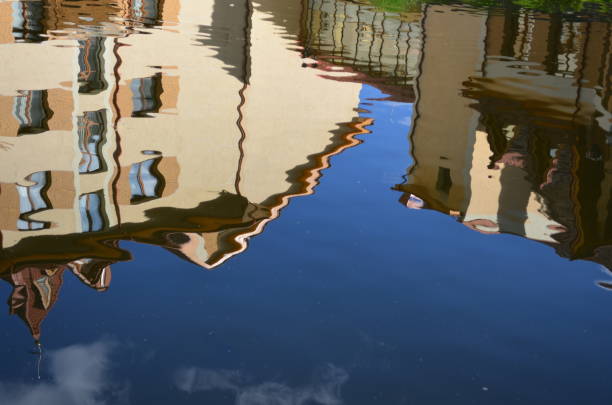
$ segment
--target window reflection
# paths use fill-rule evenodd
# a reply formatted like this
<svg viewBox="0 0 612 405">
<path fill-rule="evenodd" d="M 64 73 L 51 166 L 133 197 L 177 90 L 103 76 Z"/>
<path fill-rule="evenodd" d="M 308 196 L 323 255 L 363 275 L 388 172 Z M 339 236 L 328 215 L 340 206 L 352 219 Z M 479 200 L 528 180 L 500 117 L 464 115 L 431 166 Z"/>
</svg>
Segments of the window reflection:
<svg viewBox="0 0 612 405">
<path fill-rule="evenodd" d="M 105 228 L 107 223 L 104 212 L 104 204 L 103 193 L 101 190 L 96 192 L 81 195 L 79 199 L 79 207 L 81 219 L 82 232 L 94 232 L 99 231 Z"/>
<path fill-rule="evenodd" d="M 158 4 L 158 0 L 134 0 L 132 7 L 135 19 L 140 20 L 147 25 L 151 24 L 155 24 L 160 18 L 159 11 L 161 6 Z"/>
<path fill-rule="evenodd" d="M 79 148 L 82 156 L 79 165 L 79 173 L 96 173 L 105 169 L 104 162 L 100 152 L 105 140 L 106 125 L 104 109 L 93 112 L 85 112 L 83 116 L 79 118 L 78 124 Z"/>
<path fill-rule="evenodd" d="M 50 224 L 46 222 L 31 220 L 27 218 L 28 215 L 37 212 L 52 208 L 50 203 L 46 196 L 46 191 L 50 185 L 50 179 L 49 172 L 38 172 L 28 176 L 26 180 L 32 184 L 26 186 L 18 185 L 16 187 L 19 198 L 19 208 L 20 216 L 17 222 L 17 228 L 22 231 L 37 230 L 48 228 Z"/>
<path fill-rule="evenodd" d="M 18 1 L 12 3 L 13 36 L 17 41 L 36 42 L 42 42 L 45 38 L 41 35 L 45 31 L 43 23 L 44 13 L 44 3 L 41 1 L 16 2 Z"/>
<path fill-rule="evenodd" d="M 21 91 L 19 96 L 14 97 L 13 108 L 13 114 L 19 123 L 18 135 L 33 134 L 43 132 L 48 130 L 47 121 L 51 118 L 52 113 L 47 104 L 47 90 L 33 90 L 31 91 Z"/>
<path fill-rule="evenodd" d="M 134 204 L 161 197 L 165 183 L 164 179 L 158 169 L 158 165 L 162 158 L 158 156 L 158 158 L 151 159 L 138 163 L 136 163 L 131 166 L 129 175 L 131 195 L 131 203 Z"/>
<path fill-rule="evenodd" d="M 130 86 L 132 94 L 133 108 L 132 117 L 149 117 L 148 113 L 158 113 L 162 105 L 161 99 L 160 97 L 163 92 L 161 80 L 161 74 L 157 74 L 150 77 L 134 79 L 131 83 Z"/>
<path fill-rule="evenodd" d="M 78 80 L 80 84 L 79 93 L 94 94 L 106 89 L 108 85 L 104 77 L 104 37 L 92 37 L 85 40 L 78 41 L 79 45 L 79 57 L 78 55 L 79 71 Z"/>
</svg>

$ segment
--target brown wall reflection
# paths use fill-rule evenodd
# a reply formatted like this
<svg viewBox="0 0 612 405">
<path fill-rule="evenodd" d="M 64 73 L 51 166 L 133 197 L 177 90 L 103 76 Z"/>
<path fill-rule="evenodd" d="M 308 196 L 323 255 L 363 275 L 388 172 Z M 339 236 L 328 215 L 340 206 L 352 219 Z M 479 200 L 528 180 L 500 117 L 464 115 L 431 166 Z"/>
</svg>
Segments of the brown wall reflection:
<svg viewBox="0 0 612 405">
<path fill-rule="evenodd" d="M 424 9 L 423 24 L 424 39 L 414 124 L 410 135 L 415 163 L 409 170 L 408 182 L 397 187 L 405 195 L 400 200 L 412 207 L 434 209 L 454 216 L 471 229 L 485 233 L 510 233 L 550 244 L 564 258 L 593 260 L 612 269 L 612 175 L 610 163 L 612 112 L 610 79 L 612 30 L 609 21 L 590 21 L 574 16 L 547 16 L 534 11 L 510 9 L 488 13 L 452 12 L 448 6 L 429 6 Z"/>
</svg>

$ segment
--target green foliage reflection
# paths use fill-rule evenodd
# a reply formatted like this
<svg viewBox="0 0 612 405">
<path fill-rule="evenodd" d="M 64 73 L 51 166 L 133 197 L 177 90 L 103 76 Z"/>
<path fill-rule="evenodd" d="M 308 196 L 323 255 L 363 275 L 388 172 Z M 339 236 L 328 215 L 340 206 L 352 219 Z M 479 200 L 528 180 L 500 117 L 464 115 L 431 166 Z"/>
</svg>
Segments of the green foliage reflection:
<svg viewBox="0 0 612 405">
<path fill-rule="evenodd" d="M 434 4 L 451 3 L 461 3 L 474 6 L 485 7 L 505 6 L 508 7 L 521 7 L 549 12 L 578 12 L 588 10 L 592 10 L 607 13 L 611 12 L 611 0 L 467 0 L 463 1 L 435 0 L 368 0 L 369 3 L 380 9 L 393 12 L 408 12 L 420 10 L 423 4 L 434 3 Z"/>
</svg>

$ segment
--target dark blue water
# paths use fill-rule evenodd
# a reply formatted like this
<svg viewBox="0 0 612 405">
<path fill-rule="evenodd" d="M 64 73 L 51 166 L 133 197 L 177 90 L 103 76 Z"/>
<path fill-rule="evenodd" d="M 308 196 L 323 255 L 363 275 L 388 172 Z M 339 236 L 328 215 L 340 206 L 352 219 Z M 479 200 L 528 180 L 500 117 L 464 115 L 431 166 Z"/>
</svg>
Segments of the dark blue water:
<svg viewBox="0 0 612 405">
<path fill-rule="evenodd" d="M 127 242 L 120 246 L 134 253 L 134 261 L 114 265 L 114 286 L 102 295 L 83 286 L 72 277 L 66 277 L 61 297 L 44 323 L 45 338 L 40 380 L 36 380 L 36 355 L 28 354 L 28 331 L 8 315 L 2 315 L 3 357 L 1 400 L 5 404 L 224 403 L 255 404 L 408 404 L 607 403 L 611 391 L 607 383 L 612 367 L 607 351 L 612 322 L 609 312 L 610 294 L 593 284 L 596 279 L 606 277 L 596 264 L 563 260 L 548 247 L 509 235 L 485 236 L 453 223 L 454 219 L 437 213 L 412 211 L 397 203 L 397 193 L 390 188 L 409 164 L 407 135 L 413 105 L 383 100 L 380 91 L 364 85 L 361 94 L 362 115 L 376 119 L 369 133 L 359 137 L 363 144 L 333 158 L 331 168 L 325 171 L 315 196 L 295 199 L 263 233 L 251 241 L 250 248 L 220 269 L 208 273 L 156 247 Z M 2 284 L 2 295 L 10 291 Z"/>
</svg>

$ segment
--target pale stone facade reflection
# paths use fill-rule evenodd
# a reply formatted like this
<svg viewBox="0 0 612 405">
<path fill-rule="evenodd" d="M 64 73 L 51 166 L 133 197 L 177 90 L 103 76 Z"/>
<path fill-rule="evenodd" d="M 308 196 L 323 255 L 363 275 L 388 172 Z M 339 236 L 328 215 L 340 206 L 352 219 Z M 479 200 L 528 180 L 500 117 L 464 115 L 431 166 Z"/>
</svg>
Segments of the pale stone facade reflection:
<svg viewBox="0 0 612 405">
<path fill-rule="evenodd" d="M 610 171 L 612 108 L 609 82 L 611 43 L 610 22 L 583 22 L 559 15 L 545 16 L 526 10 L 489 13 L 451 12 L 450 6 L 431 5 L 426 7 L 423 22 L 424 39 L 420 73 L 417 79 L 416 117 L 410 134 L 412 153 L 415 163 L 409 170 L 407 182 L 396 188 L 404 192 L 401 201 L 410 207 L 434 209 L 458 218 L 465 226 L 483 233 L 509 233 L 550 244 L 564 257 L 594 260 L 612 269 L 610 221 L 612 217 Z"/>
<path fill-rule="evenodd" d="M 360 85 L 352 83 L 341 84 L 320 78 L 316 70 L 302 68 L 301 55 L 293 50 L 296 39 L 277 35 L 280 28 L 271 21 L 269 7 L 290 26 L 300 27 L 300 15 L 270 2 L 226 4 L 222 2 L 181 2 L 177 0 L 159 2 L 156 14 L 147 17 L 160 23 L 154 28 L 132 22 L 116 29 L 117 36 L 84 35 L 82 30 L 75 30 L 73 37 L 54 31 L 50 39 L 38 44 L 20 40 L 13 31 L 6 33 L 0 56 L 10 61 L 0 73 L 0 108 L 6 118 L 0 128 L 2 143 L 0 166 L 3 254 L 5 267 L 32 260 L 42 263 L 76 259 L 84 253 L 75 247 L 84 239 L 93 239 L 88 255 L 122 260 L 125 254 L 104 246 L 102 241 L 128 238 L 161 245 L 208 269 L 245 248 L 248 236 L 260 232 L 265 221 L 275 217 L 291 196 L 310 193 L 327 158 L 351 143 L 349 138 L 365 131 L 354 110 L 358 104 Z M 90 25 L 97 23 L 105 27 L 113 20 L 104 13 L 91 15 Z M 32 253 L 28 246 L 38 240 L 51 242 Z M 2 12 L 4 27 L 14 24 L 8 11 Z M 218 43 L 220 29 L 227 43 Z M 127 14 L 116 13 L 116 18 L 125 19 Z M 130 9 L 128 2 L 119 9 Z"/>
</svg>

